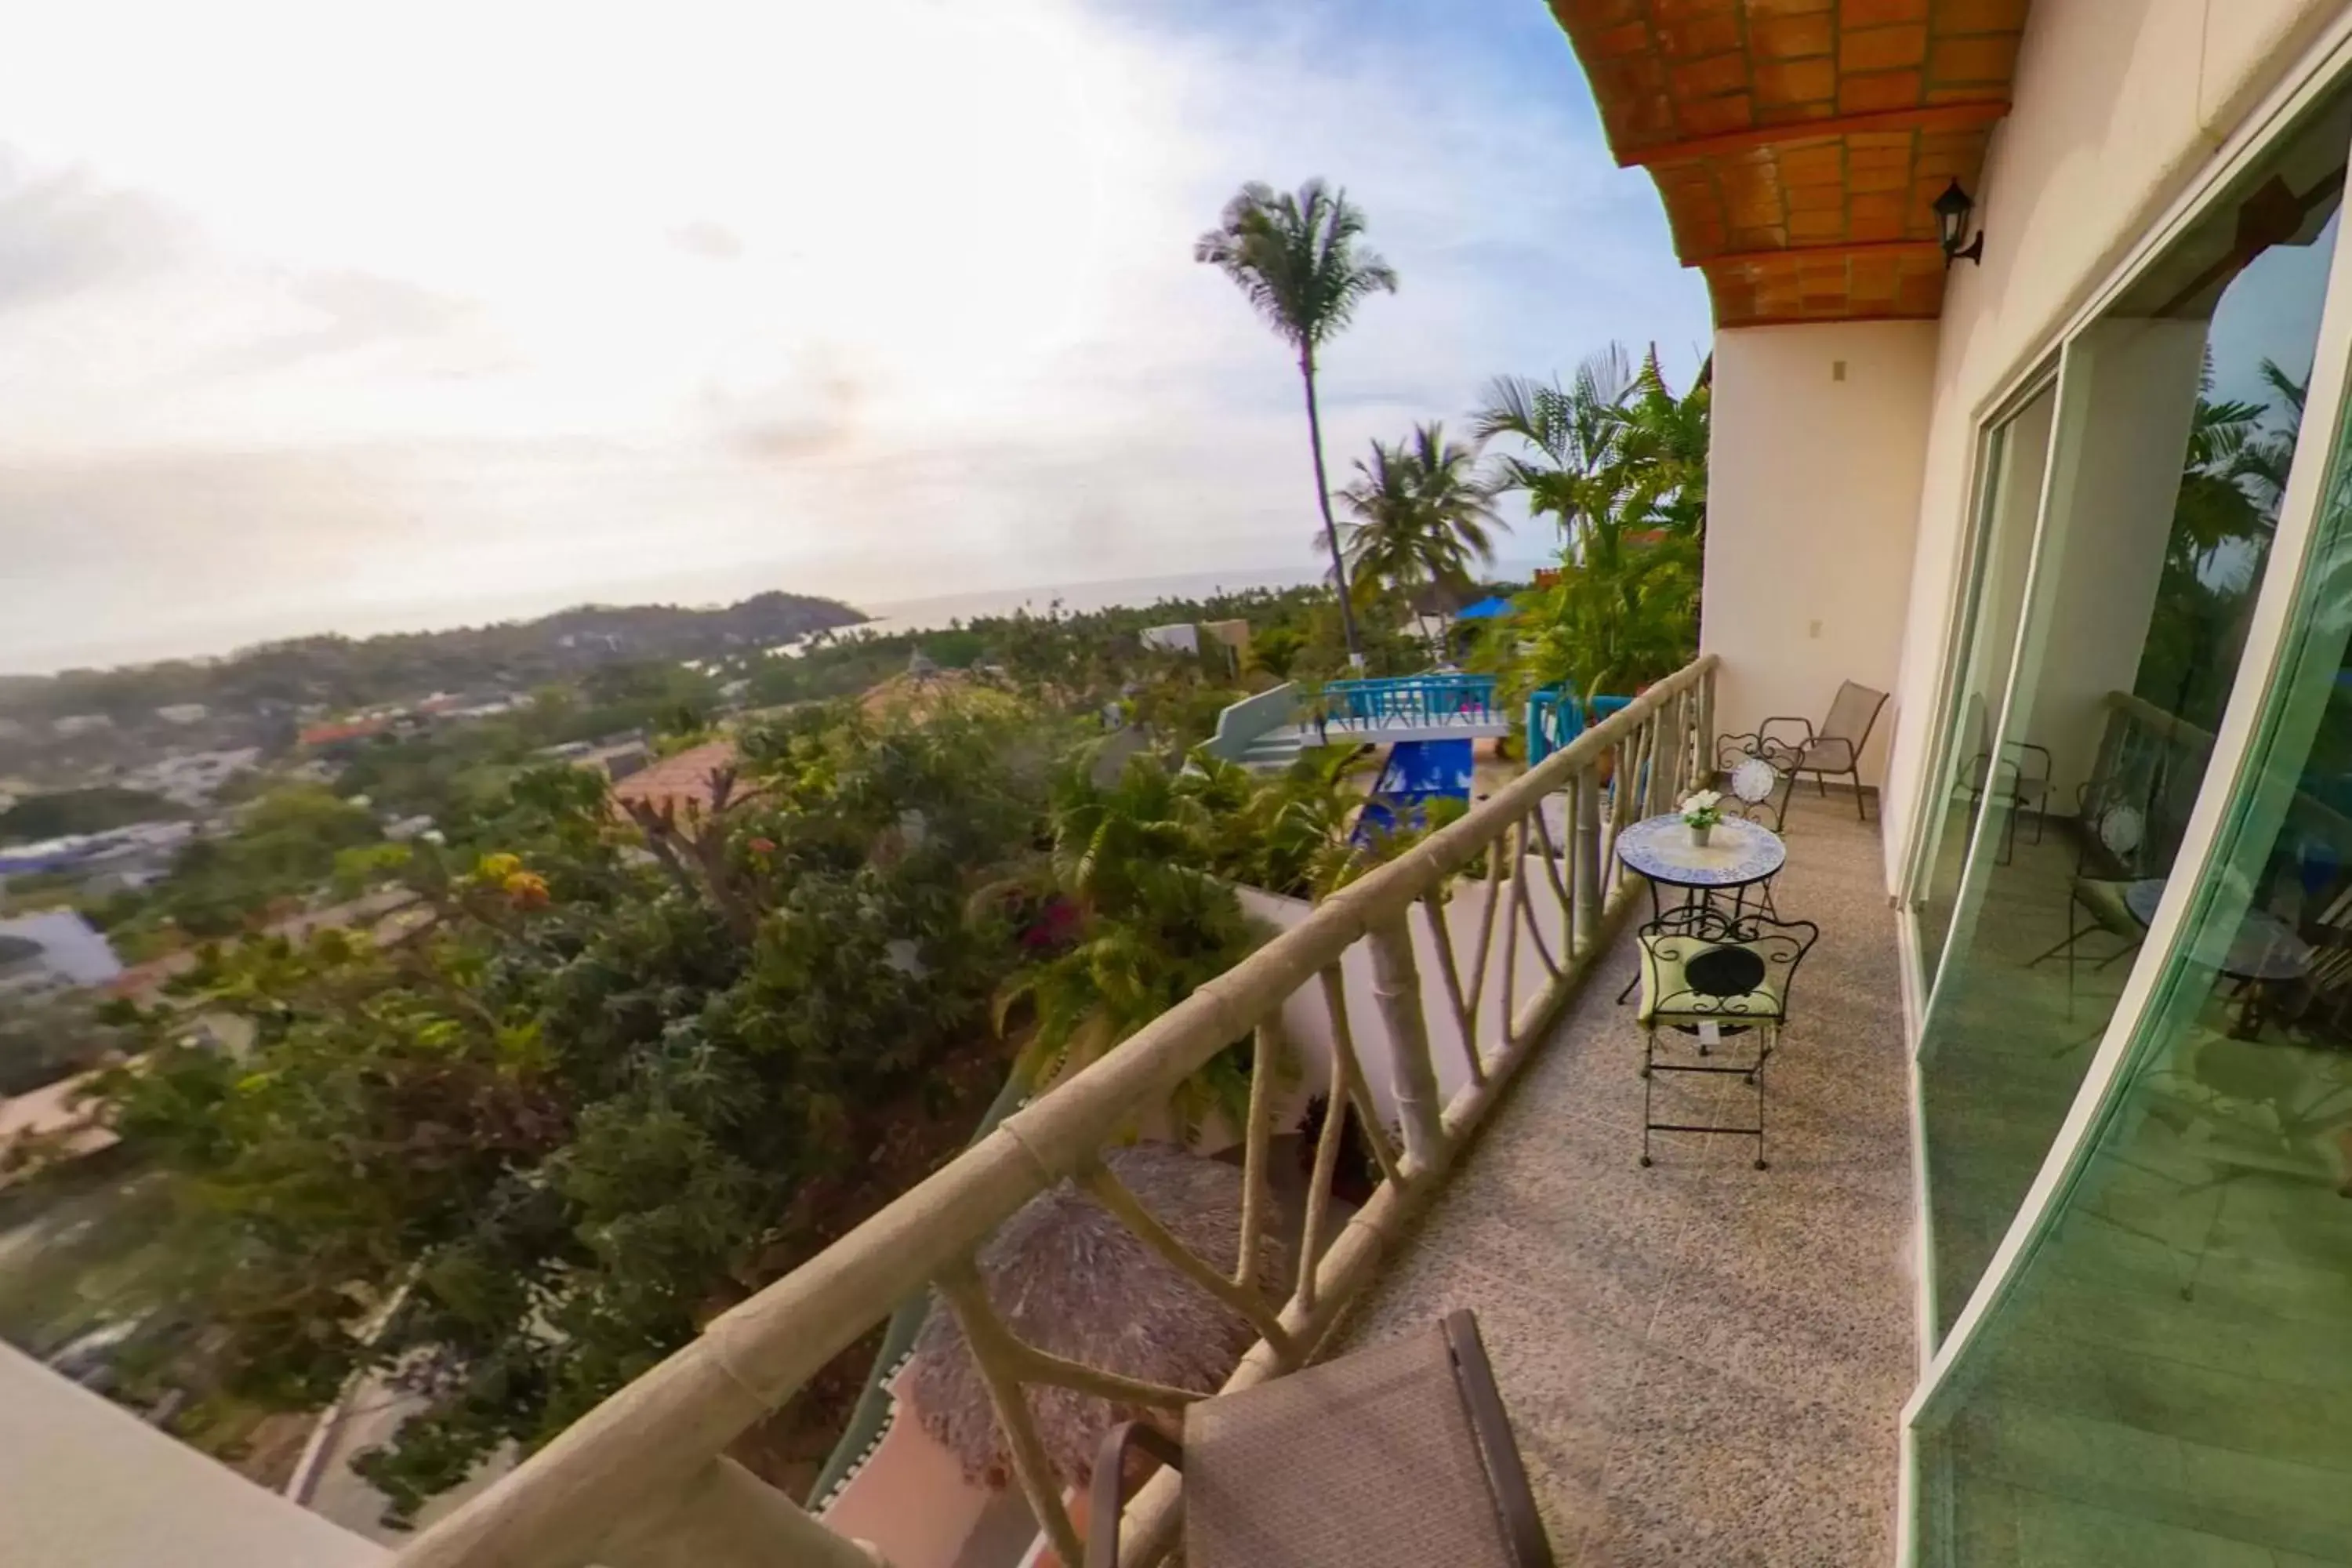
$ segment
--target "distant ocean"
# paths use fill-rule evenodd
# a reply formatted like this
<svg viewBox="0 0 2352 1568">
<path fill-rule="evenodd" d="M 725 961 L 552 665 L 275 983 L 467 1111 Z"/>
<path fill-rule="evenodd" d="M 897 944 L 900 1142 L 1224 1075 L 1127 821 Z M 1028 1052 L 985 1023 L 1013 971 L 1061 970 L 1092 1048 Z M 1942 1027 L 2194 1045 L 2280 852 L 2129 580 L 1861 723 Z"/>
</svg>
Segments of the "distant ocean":
<svg viewBox="0 0 2352 1568">
<path fill-rule="evenodd" d="M 1065 611 L 1080 612 L 1119 606 L 1144 606 L 1166 599 L 1202 599 L 1222 591 L 1298 586 L 1319 580 L 1312 571 L 1244 570 L 1035 586 L 864 605 L 875 629 L 895 631 L 932 630 L 985 616 L 1010 616 L 1022 609 L 1042 616 L 1057 603 Z"/>
<path fill-rule="evenodd" d="M 1323 574 L 1311 570 L 1239 570 L 1038 586 L 864 605 L 875 629 L 897 632 L 935 629 L 984 616 L 1008 616 L 1024 608 L 1034 614 L 1044 614 L 1058 602 L 1064 611 L 1076 612 L 1115 607 L 1142 607 L 1166 599 L 1198 600 L 1223 592 L 1300 586 L 1323 581 Z M 1540 563 L 1497 562 L 1491 571 L 1499 578 L 1525 580 Z"/>
</svg>

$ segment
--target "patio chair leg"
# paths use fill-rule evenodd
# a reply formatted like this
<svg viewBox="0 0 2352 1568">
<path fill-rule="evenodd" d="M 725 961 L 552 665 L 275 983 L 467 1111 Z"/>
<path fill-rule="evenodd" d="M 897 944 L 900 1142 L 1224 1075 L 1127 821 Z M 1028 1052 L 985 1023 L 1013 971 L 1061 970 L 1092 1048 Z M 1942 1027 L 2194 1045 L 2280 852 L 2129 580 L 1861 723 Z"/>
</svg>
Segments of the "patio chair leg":
<svg viewBox="0 0 2352 1568">
<path fill-rule="evenodd" d="M 2099 1039 L 2105 1032 L 2105 1025 L 2082 1037 L 2070 1040 L 2050 1053 L 2050 1058 L 2054 1060 L 2063 1058 L 2084 1046 Z"/>
<path fill-rule="evenodd" d="M 1778 1025 L 1767 1025 L 1761 1032 L 1762 1038 L 1756 1070 L 1749 1076 L 1757 1092 L 1757 1155 L 1754 1168 L 1761 1172 L 1769 1168 L 1765 1146 L 1765 1089 L 1763 1068 L 1773 1050 L 1777 1040 Z"/>
<path fill-rule="evenodd" d="M 2070 951 L 2066 963 L 2067 991 L 2065 1016 L 2069 1026 L 2074 1021 L 2077 968 L 2077 962 L 2074 954 Z"/>
<path fill-rule="evenodd" d="M 2072 912 L 2073 909 L 2070 902 L 2069 914 L 2070 933 L 2057 944 L 2028 962 L 2026 967 L 2034 967 L 2046 961 L 2065 952 L 2069 965 L 2075 962 L 2071 952 L 2080 935 L 2088 933 L 2073 929 Z"/>
<path fill-rule="evenodd" d="M 1643 1127 L 1639 1164 L 1646 1169 L 1652 1165 L 1650 1124 L 1653 1121 L 1652 1100 L 1654 1082 L 1652 1068 L 1655 1041 L 1655 1027 L 1653 1024 L 1644 1033 L 1644 1058 L 1642 1072 L 1643 1082 Z"/>
<path fill-rule="evenodd" d="M 1858 820 L 1867 823 L 1868 819 L 1864 795 L 1864 789 L 1857 770 L 1849 773 L 1856 802 Z"/>
</svg>

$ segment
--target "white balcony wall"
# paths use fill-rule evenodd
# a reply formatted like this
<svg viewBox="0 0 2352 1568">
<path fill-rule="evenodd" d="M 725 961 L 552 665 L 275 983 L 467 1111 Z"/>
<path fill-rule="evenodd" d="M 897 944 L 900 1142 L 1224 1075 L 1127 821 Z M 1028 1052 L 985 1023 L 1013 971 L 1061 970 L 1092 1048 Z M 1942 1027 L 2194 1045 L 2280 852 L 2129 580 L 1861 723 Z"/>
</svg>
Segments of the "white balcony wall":
<svg viewBox="0 0 2352 1568">
<path fill-rule="evenodd" d="M 1539 995 L 1550 980 L 1522 919 L 1514 923 L 1507 880 L 1496 901 L 1475 1028 L 1488 1041 L 1502 1038 L 1507 1016 Z M 1361 940 L 1348 950 L 1342 962 L 1349 1025 L 1370 1093 L 1382 1118 L 1393 1127 L 1398 1120 L 1394 1047 L 1376 998 L 1371 946 Z M 1470 1082 L 1467 1056 L 1429 925 L 1418 910 L 1408 922 L 1441 1102 L 1448 1102 Z M 1281 1020 L 1301 1069 L 1291 1104 L 1329 1092 L 1334 1037 L 1320 985 L 1307 985 L 1286 1003 Z M 1487 885 L 1466 878 L 1454 882 L 1444 908 L 1465 994 L 1475 985 Z M 1569 952 L 1561 909 L 1537 853 L 1524 860 L 1532 910 L 1547 952 L 1558 962 Z M 1307 901 L 1245 887 L 1238 889 L 1244 912 L 1280 931 L 1299 925 L 1314 911 Z M 1566 844 L 1561 797 L 1551 798 L 1546 816 L 1556 845 Z M 1517 944 L 1507 966 L 1506 943 Z M 1296 1112 L 1286 1107 L 1284 1126 Z"/>
<path fill-rule="evenodd" d="M 892 1394 L 899 1401 L 877 1448 L 820 1515 L 835 1532 L 873 1544 L 894 1568 L 957 1568 L 972 1560 L 974 1540 L 997 1541 L 1005 1531 L 989 1527 L 994 1516 L 1011 1513 L 1023 1542 L 1036 1533 L 1017 1492 L 1001 1495 L 966 1482 L 958 1456 L 930 1436 L 904 1398 L 904 1367 L 892 1382 Z M 996 1557 L 997 1567 L 1016 1560 L 1017 1547 Z"/>
<path fill-rule="evenodd" d="M 2346 14 L 2335 0 L 2034 0 L 2021 47 L 2011 113 L 1996 129 L 1975 194 L 1986 240 L 1982 266 L 1961 265 L 1952 272 L 1941 324 L 1896 701 L 1916 721 L 1898 726 L 1888 767 L 1889 866 L 1902 865 L 1928 743 L 1955 576 L 1961 562 L 1979 425 L 2005 391 L 2054 350 L 2062 329 L 2207 168 L 2216 151 Z"/>
<path fill-rule="evenodd" d="M 2012 738 L 2040 744 L 2052 753 L 2052 811 L 2070 810 L 2079 786 L 2090 777 L 2105 720 L 2104 699 L 2110 690 L 2132 691 L 2148 632 L 2180 487 L 2180 454 L 2188 447 L 2208 326 L 2200 320 L 2103 321 L 2075 341 L 2061 417 L 2063 431 L 2048 480 L 2048 530 L 2034 597 L 2051 610 L 2039 616 L 2039 646 L 2028 648 L 2032 712 L 2012 717 Z M 2007 643 L 1993 655 L 2006 661 Z"/>
<path fill-rule="evenodd" d="M 4 1344 L 0 1346 L 0 1563 L 17 1568 L 355 1568 L 383 1561 L 384 1551 L 252 1483 Z"/>
<path fill-rule="evenodd" d="M 1715 714 L 1717 732 L 1748 731 L 1769 715 L 1801 715 L 1819 723 L 1843 679 L 1892 691 L 1898 673 L 1937 353 L 1935 322 L 1896 321 L 1730 329 L 1717 333 L 1701 648 L 1723 656 Z M 1882 715 L 1861 763 L 1864 782 L 1879 782 L 1896 716 L 1894 706 Z"/>
</svg>

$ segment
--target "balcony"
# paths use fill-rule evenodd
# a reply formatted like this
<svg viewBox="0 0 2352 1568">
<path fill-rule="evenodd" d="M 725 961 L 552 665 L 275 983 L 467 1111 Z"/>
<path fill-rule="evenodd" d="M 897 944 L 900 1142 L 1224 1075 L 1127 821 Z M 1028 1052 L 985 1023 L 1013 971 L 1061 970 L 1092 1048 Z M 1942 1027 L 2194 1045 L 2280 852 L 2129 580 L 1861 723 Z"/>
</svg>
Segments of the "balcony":
<svg viewBox="0 0 2352 1568">
<path fill-rule="evenodd" d="M 1637 962 L 1630 927 L 1599 958 L 1592 976 L 1349 1329 L 1349 1343 L 1371 1342 L 1461 1307 L 1475 1310 L 1548 1530 L 1563 1564 L 1893 1563 L 1899 1411 L 1917 1375 L 1911 1167 L 1896 948 L 1876 824 L 1857 824 L 1849 801 L 1798 796 L 1786 824 L 1790 857 L 1774 889 L 1779 910 L 1823 927 L 1792 988 L 1791 1025 L 1767 1073 L 1769 1171 L 1756 1172 L 1747 1141 L 1656 1132 L 1652 1169 L 1636 1164 L 1643 1104 L 1633 1010 L 1612 1004 Z M 1705 1097 L 1660 1120 L 1731 1121 L 1748 1109 L 1738 1079 L 1661 1078 L 1660 1091 L 1697 1082 Z"/>
<path fill-rule="evenodd" d="M 1612 852 L 1623 826 L 1670 807 L 1705 772 L 1717 660 L 1708 657 L 1658 684 L 1452 825 L 1334 896 L 1101 1060 L 1011 1114 L 961 1157 L 802 1268 L 769 1287 L 397 1552 L 403 1568 L 574 1568 L 582 1563 L 922 1564 L 903 1542 L 869 1546 L 837 1493 L 813 1515 L 728 1456 L 735 1439 L 903 1303 L 935 1291 L 978 1366 L 982 1430 L 993 1422 L 1029 1547 L 1004 1561 L 1077 1563 L 1085 1521 L 1069 1470 L 1050 1458 L 1026 1394 L 1051 1387 L 1172 1413 L 1201 1394 L 1024 1341 L 982 1279 L 982 1251 L 1018 1212 L 1067 1181 L 1256 1336 L 1223 1386 L 1246 1389 L 1459 1305 L 1479 1313 L 1554 1544 L 1564 1563 L 1883 1561 L 1894 1539 L 1896 1407 L 1913 1364 L 1912 1291 L 1905 1251 L 1911 1185 L 1893 939 L 1874 828 L 1856 825 L 1846 803 L 1796 804 L 1779 906 L 1826 928 L 1795 989 L 1791 1025 L 1769 1070 L 1769 1172 L 1748 1140 L 1655 1134 L 1654 1167 L 1638 1166 L 1642 1094 L 1633 1014 L 1612 1000 L 1633 966 L 1631 925 L 1652 900 Z M 1239 1170 L 1239 1254 L 1181 1240 L 1122 1180 L 1117 1149 L 1188 1074 L 1251 1036 L 1258 1041 L 1249 1116 L 1224 1156 Z M 1125 1563 L 1165 1561 L 1181 1517 L 1181 1479 L 1162 1470 L 1127 1506 Z M 1727 1118 L 1746 1086 L 1734 1078 L 1656 1079 L 1659 1121 Z M 1333 1107 L 1307 1140 L 1308 1180 L 1276 1167 L 1302 1151 L 1282 1133 L 1294 1055 Z M 1334 1169 L 1353 1140 L 1377 1179 L 1344 1199 Z M 1258 1243 L 1272 1235 L 1310 1265 L 1276 1272 Z"/>
</svg>

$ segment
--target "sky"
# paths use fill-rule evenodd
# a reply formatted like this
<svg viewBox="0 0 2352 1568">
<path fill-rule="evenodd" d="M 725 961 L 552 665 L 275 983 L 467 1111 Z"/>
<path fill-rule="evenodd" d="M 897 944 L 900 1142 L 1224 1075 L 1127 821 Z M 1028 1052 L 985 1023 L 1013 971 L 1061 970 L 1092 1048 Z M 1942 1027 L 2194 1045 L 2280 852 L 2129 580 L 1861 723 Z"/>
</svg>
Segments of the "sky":
<svg viewBox="0 0 2352 1568">
<path fill-rule="evenodd" d="M 445 626 L 600 602 L 720 602 L 778 587 L 872 604 L 1048 583 L 1310 566 L 1316 512 L 1297 376 L 1286 350 L 1191 245 L 1244 180 L 1342 184 L 1402 279 L 1326 352 L 1322 401 L 1336 484 L 1370 441 L 1438 417 L 1459 428 L 1492 375 L 1562 374 L 1612 338 L 1655 342 L 1678 382 L 1699 363 L 1709 328 L 1702 283 L 1675 266 L 1654 188 L 1608 158 L 1576 59 L 1540 0 L 685 0 L 656 7 L 478 0 L 357 9 L 298 0 L 0 0 L 0 671 L 210 653 L 276 636 Z M 1524 523 L 1504 553 L 1538 560 L 1549 542 Z"/>
</svg>

